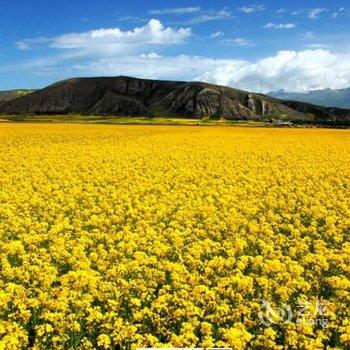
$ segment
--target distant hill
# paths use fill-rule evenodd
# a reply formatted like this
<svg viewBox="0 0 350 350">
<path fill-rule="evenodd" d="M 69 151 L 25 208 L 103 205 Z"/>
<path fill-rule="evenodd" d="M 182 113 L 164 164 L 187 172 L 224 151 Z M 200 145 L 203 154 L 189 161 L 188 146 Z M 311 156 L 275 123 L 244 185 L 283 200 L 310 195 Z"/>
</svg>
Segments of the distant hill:
<svg viewBox="0 0 350 350">
<path fill-rule="evenodd" d="M 36 90 L 20 89 L 22 90 L 12 90 L 0 91 L 0 103 L 6 102 L 19 97 L 26 95 Z"/>
<path fill-rule="evenodd" d="M 278 91 L 269 93 L 270 96 L 283 99 L 291 100 L 295 100 L 326 106 L 331 107 L 346 108 L 350 108 L 350 88 L 345 89 L 335 90 L 330 89 L 318 90 L 312 90 L 306 93 L 299 93 L 287 92 L 283 90 Z"/>
<path fill-rule="evenodd" d="M 334 122 L 341 123 L 350 121 L 350 110 L 320 107 L 304 103 L 296 103 L 289 101 L 279 100 L 269 96 L 240 90 L 228 87 L 198 82 L 168 81 L 140 79 L 120 76 L 115 77 L 80 78 L 64 80 L 32 93 L 0 104 L 0 114 L 75 114 L 121 116 L 172 116 L 201 118 L 205 117 L 244 120 L 248 119 L 255 120 L 274 118 L 288 120 Z"/>
</svg>

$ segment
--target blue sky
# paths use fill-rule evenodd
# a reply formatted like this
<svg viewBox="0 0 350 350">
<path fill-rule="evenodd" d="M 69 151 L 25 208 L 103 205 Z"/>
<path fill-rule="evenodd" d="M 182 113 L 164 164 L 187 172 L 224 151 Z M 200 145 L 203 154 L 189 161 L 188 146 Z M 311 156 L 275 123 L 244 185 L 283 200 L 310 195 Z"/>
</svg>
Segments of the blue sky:
<svg viewBox="0 0 350 350">
<path fill-rule="evenodd" d="M 78 76 L 130 75 L 145 78 L 191 80 L 201 80 L 261 92 L 282 89 L 293 91 L 328 88 L 350 87 L 350 2 L 343 0 L 306 0 L 286 1 L 276 0 L 254 1 L 150 1 L 73 0 L 47 1 L 41 0 L 1 0 L 0 43 L 0 90 L 15 88 L 40 88 L 58 80 Z"/>
</svg>

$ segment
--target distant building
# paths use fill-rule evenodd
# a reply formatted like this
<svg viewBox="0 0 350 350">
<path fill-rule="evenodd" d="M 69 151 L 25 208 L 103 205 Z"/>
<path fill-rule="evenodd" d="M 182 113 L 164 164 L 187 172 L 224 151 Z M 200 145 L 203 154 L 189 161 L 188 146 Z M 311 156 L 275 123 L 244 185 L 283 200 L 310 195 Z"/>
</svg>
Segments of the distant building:
<svg viewBox="0 0 350 350">
<path fill-rule="evenodd" d="M 294 124 L 290 121 L 282 120 L 272 118 L 272 123 L 276 126 L 291 126 Z"/>
</svg>

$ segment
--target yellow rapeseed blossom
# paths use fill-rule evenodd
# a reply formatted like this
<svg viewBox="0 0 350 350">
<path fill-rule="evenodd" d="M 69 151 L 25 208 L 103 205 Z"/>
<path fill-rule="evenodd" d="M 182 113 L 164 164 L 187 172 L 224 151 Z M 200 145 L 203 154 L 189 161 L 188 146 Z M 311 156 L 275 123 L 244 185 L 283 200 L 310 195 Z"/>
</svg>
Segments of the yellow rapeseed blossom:
<svg viewBox="0 0 350 350">
<path fill-rule="evenodd" d="M 350 138 L 347 130 L 202 127 L 14 124 L 2 123 L 0 130 L 0 349 L 101 349 L 149 347 L 224 346 L 240 349 L 343 349 L 350 345 L 349 315 L 350 295 Z M 290 305 L 294 317 L 285 323 L 281 315 L 271 313 L 276 322 L 264 326 L 258 316 L 263 298 L 273 306 Z M 304 315 L 298 316 L 300 304 L 309 305 Z M 322 301 L 328 308 L 321 313 L 316 301 Z M 324 318 L 324 324 L 317 323 L 316 314 Z"/>
</svg>

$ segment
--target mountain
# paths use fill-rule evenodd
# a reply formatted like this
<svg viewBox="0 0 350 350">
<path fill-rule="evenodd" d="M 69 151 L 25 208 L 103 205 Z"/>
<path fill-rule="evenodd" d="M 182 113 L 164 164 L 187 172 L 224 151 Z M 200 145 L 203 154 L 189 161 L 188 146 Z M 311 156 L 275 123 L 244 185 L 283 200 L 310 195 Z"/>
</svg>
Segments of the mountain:
<svg viewBox="0 0 350 350">
<path fill-rule="evenodd" d="M 19 97 L 22 96 L 26 95 L 33 92 L 35 90 L 20 89 L 22 90 L 12 90 L 0 91 L 0 104 L 4 102 L 6 102 Z"/>
<path fill-rule="evenodd" d="M 120 76 L 120 77 L 79 78 L 64 80 L 32 93 L 0 104 L 0 113 L 5 114 L 72 114 L 130 116 L 169 116 L 206 118 L 245 119 L 258 120 L 272 118 L 306 121 L 311 120 L 344 122 L 350 120 L 350 110 L 319 107 L 308 104 L 290 101 L 279 100 L 269 96 L 244 91 L 228 87 L 199 82 L 167 81 L 140 79 Z"/>
<path fill-rule="evenodd" d="M 332 89 L 316 90 L 312 90 L 306 93 L 298 93 L 288 92 L 281 90 L 274 92 L 269 93 L 270 96 L 283 99 L 290 100 L 294 100 L 316 104 L 331 107 L 346 108 L 350 108 L 350 88 L 345 89 L 333 90 Z"/>
</svg>

